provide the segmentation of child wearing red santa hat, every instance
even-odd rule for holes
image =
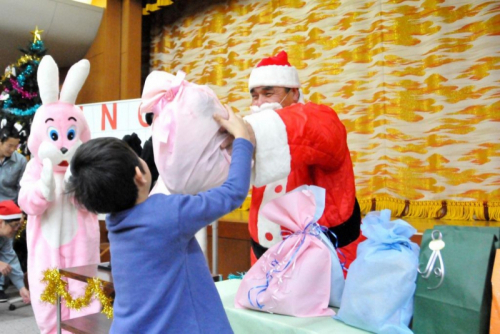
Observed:
[[[24,284],[24,273],[23,273],[17,256],[12,246],[12,239],[16,234],[22,223],[22,212],[18,206],[11,200],[8,200],[0,202],[0,286],[0,302],[6,302],[8,299],[4,291],[5,277],[9,278],[19,291],[20,295],[25,303],[30,303],[30,295]]]

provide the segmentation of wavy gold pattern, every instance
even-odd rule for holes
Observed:
[[[372,209],[391,208],[396,215],[457,219],[500,219],[500,42],[500,6],[498,1],[424,0],[335,0],[276,0],[266,1],[233,0],[210,6],[199,12],[160,29],[152,35],[151,54],[151,70],[186,71],[190,80],[211,86],[224,103],[228,103],[241,113],[248,113],[250,100],[246,82],[253,66],[263,57],[285,50],[289,53],[289,60],[299,71],[306,100],[330,105],[335,109],[346,127],[356,175],[357,194],[364,212]]]

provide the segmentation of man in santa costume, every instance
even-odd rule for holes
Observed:
[[[252,115],[245,117],[253,136],[256,149],[253,179],[252,199],[249,217],[249,227],[252,249],[251,253],[252,265],[270,247],[282,240],[281,227],[260,215],[259,210],[266,203],[302,185],[315,185],[326,189],[326,200],[324,214],[318,223],[326,227],[335,235],[337,240],[329,233],[330,238],[346,257],[346,268],[355,259],[357,247],[361,239],[360,228],[361,218],[360,209],[355,196],[355,188],[353,168],[347,143],[346,130],[334,110],[327,106],[304,102],[300,89],[300,82],[296,68],[290,65],[286,52],[282,51],[276,56],[263,59],[252,71],[249,80],[249,88],[252,98]]]

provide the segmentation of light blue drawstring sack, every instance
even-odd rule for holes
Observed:
[[[320,238],[330,251],[331,257],[331,284],[329,304],[330,306],[339,307],[341,303],[341,300],[345,284],[343,269],[336,250],[327,236],[323,234],[320,234]]]
[[[368,239],[358,245],[357,257],[350,266],[346,280],[340,308],[336,318],[352,326],[376,333],[413,333],[408,327],[413,313],[413,299],[416,287],[419,249],[418,245],[410,241],[410,237],[416,233],[416,229],[404,221],[399,219],[390,222],[391,210],[383,210],[379,212],[371,212],[366,215],[361,226],[362,233]]]

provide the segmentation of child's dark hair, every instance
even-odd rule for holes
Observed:
[[[138,196],[138,189],[134,181],[135,167],[139,167],[144,174],[143,168],[137,155],[124,141],[116,138],[106,137],[91,140],[81,145],[77,150],[71,161],[70,166],[72,174],[67,185],[68,192],[73,193],[77,202],[93,213],[114,213],[132,208],[135,204]]]
[[[0,131],[0,142],[2,143],[6,142],[9,138],[20,139],[19,131],[15,128],[13,124],[6,124]]]

